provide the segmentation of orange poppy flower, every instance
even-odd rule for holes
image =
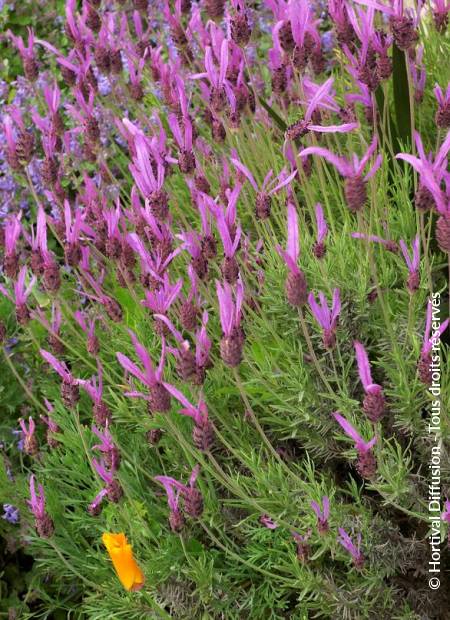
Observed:
[[[108,552],[118,577],[125,589],[129,591],[136,591],[141,589],[145,583],[145,578],[134,558],[131,545],[128,542],[124,533],[105,533],[102,536],[102,540]]]

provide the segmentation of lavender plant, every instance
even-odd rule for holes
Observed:
[[[11,617],[144,618],[322,618],[442,620],[448,616],[450,424],[447,414],[450,378],[448,360],[450,218],[448,158],[450,132],[448,5],[360,0],[197,0],[66,0],[63,37],[31,30],[25,36],[7,30],[4,38],[21,59],[24,75],[3,86],[1,190],[10,196],[1,213],[2,368],[7,369],[3,396],[13,387],[27,407],[10,409],[20,446],[12,440],[11,424],[2,425],[1,531],[35,559],[28,582],[4,609]],[[439,560],[438,588],[429,566]]]

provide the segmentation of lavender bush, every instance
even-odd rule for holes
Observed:
[[[406,6],[396,1],[220,0],[67,0],[60,31],[4,31],[10,54],[21,58],[21,75],[8,75],[2,86],[1,152],[2,340],[3,397],[12,391],[19,396],[3,401],[1,491],[3,535],[35,560],[28,578],[4,604],[5,614],[15,618],[81,618],[280,619],[285,618],[445,620],[449,607],[450,431],[448,346],[450,226],[448,155],[450,148],[449,5],[442,1]]]

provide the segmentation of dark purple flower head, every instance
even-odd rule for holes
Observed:
[[[438,322],[433,325],[433,308],[435,308],[430,300],[429,300],[427,305],[426,322],[422,345],[421,354],[424,356],[428,355],[431,351],[433,347],[433,339],[436,343],[450,323],[450,319],[445,319],[442,323]],[[434,330],[432,332],[432,325]]]
[[[27,502],[35,518],[39,520],[44,518],[45,514],[45,498],[43,486],[40,484],[38,484],[38,493],[36,493],[35,486],[35,478],[34,473],[30,478],[30,495],[31,499]]]
[[[340,296],[340,291],[336,288],[333,293],[333,298],[331,312],[328,306],[324,293],[320,292],[319,293],[320,306],[316,301],[314,294],[310,293],[308,297],[308,302],[312,313],[318,323],[326,333],[334,332],[336,328],[341,307]]]
[[[25,283],[27,272],[27,267],[23,266],[20,270],[17,280],[14,284],[14,293],[12,296],[6,288],[0,285],[0,292],[17,306],[16,308],[24,307],[32,291],[36,282],[36,278],[33,276],[26,287]]]
[[[324,533],[329,530],[328,520],[330,513],[330,502],[328,496],[322,496],[322,509],[316,501],[311,501],[310,505],[316,515],[318,522],[318,527],[319,533]]]
[[[450,132],[448,132],[433,161],[431,156],[425,154],[424,148],[419,134],[415,131],[414,136],[418,154],[418,157],[408,154],[402,153],[396,155],[396,159],[401,159],[408,162],[419,173],[421,184],[427,188],[431,193],[435,201],[437,210],[440,214],[445,215],[450,212],[450,200],[442,188],[442,182],[446,179],[447,171],[447,155],[450,149]]]
[[[317,233],[317,244],[323,244],[324,241],[328,233],[328,227],[326,222],[321,204],[317,203],[315,206],[315,210]]]
[[[276,246],[276,249],[279,254],[284,260],[290,272],[294,274],[298,274],[300,270],[297,263],[300,255],[299,235],[298,224],[298,218],[295,205],[289,201],[287,207],[287,243],[285,252],[280,246]]]
[[[363,345],[359,342],[355,340],[354,345],[355,351],[359,374],[362,383],[364,388],[365,392],[368,393],[375,391],[380,387],[372,381],[370,365],[367,353]]]
[[[258,521],[268,529],[275,530],[278,526],[278,525],[271,517],[266,514],[263,514]]]
[[[22,216],[21,211],[17,215],[7,220],[4,227],[4,240],[5,256],[12,256],[16,253],[18,240],[22,231],[22,226],[20,221]]]
[[[219,305],[220,319],[221,320],[222,332],[225,337],[229,337],[236,328],[240,326],[241,321],[242,305],[244,297],[244,290],[242,282],[239,280],[236,286],[235,301],[233,301],[233,294],[232,287],[226,282],[222,284],[216,280],[216,288]]]
[[[164,382],[164,386],[173,397],[181,403],[183,407],[180,411],[181,414],[192,418],[197,425],[204,425],[208,420],[208,410],[205,402],[201,398],[199,401],[197,406],[192,405],[188,399],[182,394],[182,392],[170,384]]]
[[[376,437],[373,437],[369,442],[365,442],[356,430],[338,411],[332,414],[336,420],[340,425],[344,431],[355,443],[355,447],[358,453],[364,454],[371,451],[376,442]]]
[[[60,361],[50,353],[42,349],[40,351],[41,355],[45,360],[57,373],[65,383],[72,385],[79,385],[79,380],[74,378],[70,371],[65,363]]]
[[[359,533],[356,544],[353,542],[348,534],[343,528],[339,528],[339,535],[337,539],[338,541],[351,556],[356,567],[360,569],[363,567],[364,563],[364,556],[363,556],[360,548],[361,544],[361,536]]]
[[[351,160],[346,158],[337,156],[327,149],[320,147],[309,147],[299,152],[299,156],[305,156],[315,154],[323,157],[337,168],[339,172],[344,178],[355,177],[361,177],[366,181],[372,177],[381,165],[382,159],[382,154],[377,155],[375,161],[370,167],[368,172],[362,177],[363,171],[372,156],[375,152],[377,147],[377,137],[375,136],[363,157],[360,159],[354,154]]]
[[[444,508],[444,512],[441,515],[441,517],[442,521],[447,522],[449,525],[450,523],[450,501],[448,498],[445,502]]]
[[[195,356],[197,367],[201,369],[206,367],[209,360],[209,356],[212,344],[210,339],[207,334],[206,326],[208,322],[208,313],[206,310],[203,312],[201,326],[195,334],[195,341],[196,347]]]
[[[419,277],[420,251],[420,237],[418,234],[414,240],[412,246],[412,256],[410,256],[406,243],[402,240],[400,240],[400,247],[409,272],[409,276],[407,286],[410,292],[414,293],[419,287],[420,282]]]
[[[116,353],[117,358],[122,367],[129,373],[139,380],[142,384],[149,388],[153,387],[161,382],[165,363],[165,343],[163,338],[161,355],[158,367],[155,369],[150,356],[146,348],[139,341],[134,333],[128,329],[136,354],[144,368],[143,370],[135,364],[125,355],[120,352]],[[134,392],[128,395],[136,395]]]
[[[367,235],[364,233],[355,232],[350,234],[352,237],[358,239],[366,239],[371,242],[380,244],[386,247],[387,250],[397,254],[399,250],[398,244],[395,241],[387,240],[375,235]]]
[[[99,461],[95,459],[92,459],[92,464],[95,470],[99,476],[106,485],[111,485],[114,480],[114,472],[109,470],[106,466],[104,460]]]
[[[358,128],[358,122],[346,123],[339,125],[332,125],[326,126],[318,124],[314,124],[313,119],[314,115],[322,106],[326,109],[339,109],[331,95],[334,79],[335,78],[331,77],[321,85],[314,84],[314,82],[307,82],[310,96],[303,119],[299,120],[288,128],[285,135],[287,140],[294,140],[303,136],[309,131],[321,133],[346,133]]]
[[[183,281],[181,277],[173,286],[170,282],[168,273],[166,272],[163,279],[163,285],[157,290],[150,292],[146,291],[145,294],[146,299],[142,303],[145,307],[149,308],[152,312],[165,315],[178,297],[182,289]]]
[[[171,513],[169,521],[174,532],[179,528],[173,526],[178,524],[182,525],[182,520],[179,518],[180,512],[179,502],[181,497],[183,498],[185,511],[190,516],[196,518],[200,517],[203,511],[203,500],[201,495],[196,486],[196,481],[200,471],[200,466],[198,465],[193,468],[188,484],[186,485],[169,476],[155,476],[155,480],[161,483],[166,491],[169,508]]]

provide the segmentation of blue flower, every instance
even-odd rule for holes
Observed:
[[[3,504],[3,507],[4,513],[1,517],[10,523],[15,524],[17,524],[20,520],[20,513],[18,508],[10,504]]]

